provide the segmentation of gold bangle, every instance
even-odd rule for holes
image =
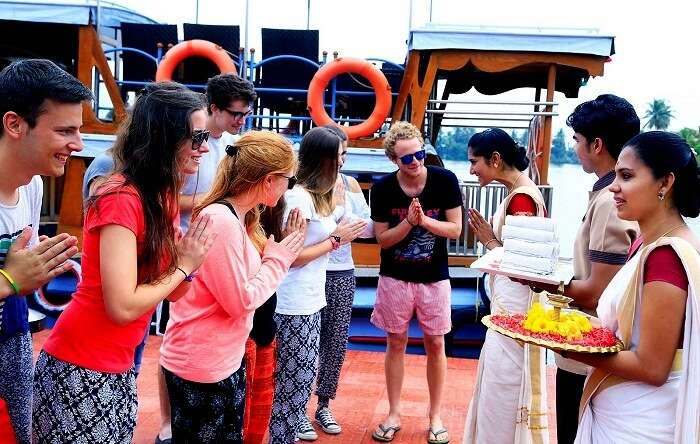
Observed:
[[[499,242],[497,238],[494,238],[490,240],[483,246],[488,249],[489,244],[494,241]]]

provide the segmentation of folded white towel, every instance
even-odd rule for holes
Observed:
[[[528,256],[539,257],[557,260],[559,256],[559,245],[554,242],[548,242],[544,243],[536,242],[530,242],[513,238],[505,238],[503,245],[505,251],[516,253]]]
[[[556,267],[556,261],[552,259],[528,256],[506,251],[503,255],[501,262],[501,267],[509,268],[531,272],[539,274],[549,274],[553,273]]]
[[[509,215],[506,216],[505,225],[511,226],[555,232],[556,230],[556,224],[551,218],[528,216],[515,216]]]
[[[557,242],[557,237],[555,232],[526,228],[514,226],[504,225],[502,229],[501,236],[502,240],[509,239],[509,238],[518,239],[534,242]]]

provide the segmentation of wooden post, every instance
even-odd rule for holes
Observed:
[[[82,232],[83,210],[82,185],[83,177],[86,170],[85,159],[71,155],[66,165],[62,195],[58,220],[57,233],[67,233],[76,236],[79,241],[78,247],[82,248]]]
[[[542,169],[540,172],[540,184],[548,184],[548,172],[551,154],[552,130],[552,116],[547,114],[544,118],[542,162]],[[546,102],[553,102],[554,97],[556,74],[556,64],[550,64],[548,72]],[[546,112],[552,112],[553,107],[550,103],[544,107]]]

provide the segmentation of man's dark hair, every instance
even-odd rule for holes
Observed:
[[[591,143],[595,138],[599,138],[604,142],[608,152],[613,158],[617,159],[625,142],[640,133],[640,120],[632,105],[626,99],[610,94],[599,95],[596,99],[579,104],[567,119],[567,125],[586,138],[587,142]]]
[[[59,103],[78,103],[93,99],[93,93],[78,80],[49,60],[41,59],[29,59],[14,62],[0,72],[0,117],[10,111],[14,112],[26,121],[30,128],[35,128],[38,118],[45,110],[45,101],[49,100]],[[4,132],[0,124],[0,138]]]
[[[206,86],[206,94],[209,105],[213,104],[222,110],[228,107],[232,101],[241,100],[250,103],[256,100],[257,96],[253,84],[249,81],[233,74],[220,74],[209,79]],[[210,105],[207,112],[211,114]]]

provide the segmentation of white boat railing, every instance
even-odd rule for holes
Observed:
[[[462,193],[464,209],[462,223],[462,233],[458,239],[452,240],[448,240],[448,253],[450,256],[467,257],[473,257],[482,255],[484,253],[482,244],[477,241],[473,234],[469,229],[468,220],[468,215],[466,209],[471,208],[478,210],[486,220],[490,220],[499,205],[506,195],[506,189],[503,185],[497,184],[492,184],[482,187],[476,182],[460,182],[460,188]],[[540,185],[539,188],[543,195],[549,215],[551,215],[553,188],[549,185]]]

